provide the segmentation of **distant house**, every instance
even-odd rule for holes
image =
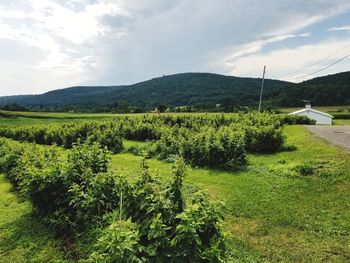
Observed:
[[[316,121],[316,124],[325,125],[332,125],[332,121],[334,117],[324,112],[319,111],[311,108],[311,106],[309,103],[305,105],[305,108],[291,113],[289,114],[291,115],[306,116],[311,119]]]

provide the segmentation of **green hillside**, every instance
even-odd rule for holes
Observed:
[[[311,100],[312,104],[320,106],[345,105],[350,105],[350,71],[341,73],[315,78],[295,85],[291,85],[288,89],[284,89],[281,93],[278,100],[280,106],[298,106],[298,102],[303,99]]]
[[[227,97],[231,97],[236,105],[252,105],[257,103],[259,97],[260,87],[260,79],[248,78],[243,78],[206,73],[183,73],[153,79],[128,86],[114,86],[74,87],[48,92],[40,95],[18,96],[0,97],[0,107],[8,104],[17,103],[23,106],[31,108],[36,107],[63,107],[67,106],[86,107],[93,107],[111,105],[115,104],[121,101],[126,101],[128,104],[144,108],[152,108],[160,104],[166,104],[172,106],[177,106],[203,104],[209,104],[214,105],[220,103]],[[265,95],[267,99],[277,95],[282,88],[291,84],[286,82],[275,80],[266,80],[266,84]]]
[[[165,104],[170,106],[199,105],[205,108],[213,108],[217,104],[224,104],[228,102],[232,107],[243,106],[256,106],[259,98],[261,79],[253,78],[245,78],[206,73],[183,73],[156,78],[132,85],[116,86],[107,86],[73,87],[52,91],[39,95],[16,96],[0,97],[0,106],[16,104],[33,110],[65,110],[76,109],[80,110],[124,107],[128,105],[145,109],[151,109],[161,104]],[[350,71],[317,78],[297,84],[276,80],[266,79],[264,93],[264,105],[286,106],[290,107],[302,105],[301,99],[310,99],[314,105],[343,105],[350,104]]]

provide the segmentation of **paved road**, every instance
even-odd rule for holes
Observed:
[[[308,130],[309,130],[316,135],[330,142],[335,145],[343,147],[349,150],[350,150],[350,126],[319,126],[316,125],[312,126],[307,126]]]

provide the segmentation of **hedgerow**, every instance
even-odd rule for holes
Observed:
[[[1,136],[21,141],[24,141],[47,145],[57,145],[69,149],[78,142],[83,142],[87,141],[91,144],[95,142],[99,143],[103,147],[107,147],[107,149],[114,153],[117,153],[121,152],[123,148],[122,143],[122,139],[120,131],[115,127],[111,126],[107,126],[103,123],[91,122],[83,122],[81,123],[71,123],[58,126],[33,127],[23,128],[16,128],[10,129],[4,128],[0,128],[0,136]]]
[[[79,122],[53,126],[18,128],[11,129],[7,128],[0,128],[0,135],[17,140],[49,145],[55,144],[70,149],[78,142],[92,144],[96,142],[113,153],[120,153],[123,149],[123,138],[127,139],[145,141],[156,141],[155,147],[147,150],[150,155],[155,155],[162,160],[173,160],[175,156],[181,156],[189,163],[196,166],[208,166],[223,169],[234,170],[246,165],[246,152],[263,153],[275,152],[283,149],[284,139],[282,135],[282,125],[287,124],[314,123],[309,119],[303,116],[280,115],[264,113],[249,113],[245,114],[184,115],[178,116],[174,115],[154,116],[145,115],[141,117],[120,117],[113,120],[89,122]]]

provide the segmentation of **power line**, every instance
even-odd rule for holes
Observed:
[[[348,44],[339,49],[327,56],[311,64],[306,67],[306,70],[310,68],[310,69],[316,65],[317,65],[331,57],[335,55],[349,47],[350,47],[350,44]],[[292,75],[299,72],[305,71],[305,67],[304,69],[297,70],[291,71],[291,72],[280,75],[277,74],[277,78],[282,78],[286,76]],[[277,73],[276,71],[274,72],[272,72],[272,74]],[[312,73],[308,75],[315,74],[313,73]]]
[[[350,46],[350,44],[347,44],[347,45],[333,53],[322,59],[308,66],[310,68],[322,62],[336,54],[337,54],[341,51],[345,49]]]
[[[327,66],[309,74],[306,76],[310,76],[318,73],[329,68],[342,61],[349,57],[350,57],[350,54],[347,54],[347,55],[336,61]]]

